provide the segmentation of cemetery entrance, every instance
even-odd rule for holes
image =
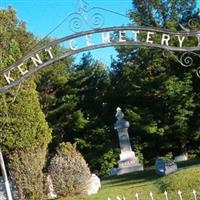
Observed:
[[[106,21],[101,13],[102,10],[115,14],[118,13],[97,7],[93,8],[89,8],[87,3],[86,7],[81,7],[80,12],[70,14],[67,19],[69,21],[68,26],[71,30],[73,34],[67,36],[41,45],[41,44],[37,46],[10,66],[2,69],[0,75],[1,84],[0,89],[0,93],[7,93],[12,88],[23,82],[37,71],[54,63],[74,55],[87,51],[102,48],[128,46],[137,50],[139,48],[156,48],[163,49],[163,56],[174,58],[182,67],[195,67],[197,76],[200,77],[200,66],[193,66],[193,60],[200,58],[199,49],[200,51],[200,36],[198,22],[196,27],[196,25],[190,21],[184,26],[180,24],[181,31],[173,31],[162,29],[156,27],[140,26],[133,25],[105,27],[104,25]],[[8,182],[3,161],[2,159],[0,163],[4,173],[6,188],[8,188]],[[54,49],[58,46],[65,46],[65,52],[59,55]],[[85,30],[82,29],[82,22],[86,25],[87,29]],[[191,24],[198,29],[189,29]],[[8,196],[10,196],[9,189],[8,190]],[[193,44],[192,46],[187,44]]]
[[[81,32],[56,40],[38,48],[36,48],[21,58],[15,63],[9,67],[1,71],[0,78],[4,80],[4,85],[1,85],[0,92],[6,92],[11,88],[17,85],[29,77],[34,73],[43,68],[51,64],[63,59],[85,51],[96,49],[109,47],[126,46],[131,46],[134,48],[145,47],[156,48],[160,48],[164,50],[163,53],[164,56],[170,56],[176,60],[184,67],[188,67],[192,66],[193,62],[193,57],[199,57],[200,55],[197,53],[200,49],[200,35],[198,31],[194,31],[188,32],[185,31],[181,32],[173,32],[156,28],[148,27],[125,26],[121,26],[117,27],[113,27],[103,28],[97,28],[90,30]],[[64,43],[67,48],[65,53],[61,55],[57,55],[54,51],[54,47],[58,45],[62,45]],[[195,46],[188,46],[187,43],[192,40],[196,42]],[[197,68],[196,73],[200,77],[199,68]],[[178,57],[174,52],[181,52]]]

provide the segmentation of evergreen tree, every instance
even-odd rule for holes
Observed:
[[[55,152],[55,148],[63,141],[69,141],[77,144],[77,148],[81,151],[92,169],[103,175],[107,173],[107,170],[111,168],[115,162],[113,155],[114,153],[112,149],[112,136],[111,131],[113,128],[113,115],[110,119],[110,112],[112,109],[112,105],[110,109],[108,90],[110,90],[110,81],[108,73],[103,64],[93,59],[90,54],[84,54],[79,64],[66,63],[67,61],[60,62],[58,67],[62,66],[64,67],[59,68],[58,79],[64,75],[62,74],[67,74],[67,78],[65,82],[61,83],[60,85],[56,84],[55,77],[50,76],[52,69],[46,70],[42,74],[38,83],[38,89],[41,95],[41,102],[46,114],[50,127],[52,127],[54,137],[50,147],[52,154]]]
[[[198,91],[194,88],[194,83],[196,79],[192,69],[185,70],[179,66],[179,64],[169,58],[162,57],[162,50],[157,49],[139,48],[133,49],[124,47],[118,49],[118,60],[112,63],[112,84],[115,88],[113,96],[118,102],[118,104],[127,109],[126,113],[133,126],[130,130],[132,139],[134,144],[134,149],[141,151],[144,155],[146,160],[152,160],[157,156],[162,156],[172,151],[174,155],[188,151],[191,147],[191,135],[199,138],[199,126],[194,129],[193,124],[197,119],[194,115],[200,104],[195,99]],[[171,0],[165,1],[142,1],[133,0],[133,9],[129,14],[134,23],[143,26],[151,26],[165,28],[172,30],[180,30],[180,22],[191,16],[194,10],[195,4],[194,0],[188,1],[175,1]]]
[[[44,195],[43,186],[43,175],[42,171],[45,164],[45,159],[47,146],[51,138],[51,131],[49,128],[44,115],[41,110],[38,95],[35,89],[36,87],[34,82],[34,78],[33,78],[21,84],[16,88],[11,90],[5,94],[0,94],[0,112],[1,110],[0,119],[0,146],[7,155],[9,163],[10,172],[17,187],[20,199],[43,199]],[[34,40],[32,34],[26,32],[25,23],[18,21],[15,11],[10,7],[6,10],[0,9],[0,41],[1,49],[0,47],[1,63],[1,69],[10,65],[25,53],[28,51],[29,45],[33,44]],[[3,83],[1,79],[1,86]]]
[[[111,88],[109,75],[104,66],[101,62],[97,61],[92,58],[90,53],[83,55],[79,64],[75,66],[75,74],[74,78],[71,82],[71,87],[78,88],[76,96],[77,94],[79,101],[77,106],[83,111],[84,115],[88,121],[84,129],[79,132],[76,137],[77,145],[83,153],[91,168],[94,171],[100,175],[106,175],[111,168],[116,164],[117,153],[115,148],[116,138],[113,134],[113,125],[114,121],[113,112],[115,112],[115,107],[113,110],[114,105],[110,104],[110,100],[109,93]]]
[[[40,100],[42,108],[46,115],[47,120],[50,126],[53,130],[53,139],[50,145],[50,151],[53,155],[57,147],[64,141],[73,141],[74,133],[78,131],[83,128],[87,120],[85,119],[81,110],[77,109],[78,98],[76,96],[76,88],[70,87],[68,86],[70,81],[74,75],[72,71],[72,65],[73,59],[69,58],[59,62],[52,65],[45,69],[39,74],[37,82],[37,89],[40,94]],[[61,53],[67,50],[60,47],[55,47],[54,51],[57,51],[57,53]]]

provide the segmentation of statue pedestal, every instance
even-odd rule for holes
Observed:
[[[127,152],[122,152],[120,155],[120,161],[118,162],[117,175],[118,175],[134,172],[139,171],[143,171],[144,169],[142,164],[140,164],[138,158],[136,157],[134,152],[133,151],[129,151]]]

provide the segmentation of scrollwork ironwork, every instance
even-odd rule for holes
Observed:
[[[191,30],[199,30],[200,26],[199,21],[199,19],[195,18],[194,19],[190,19],[188,22],[188,26],[190,29]]]
[[[196,18],[192,18],[188,20],[186,24],[182,25],[184,24],[179,24],[182,30],[187,32],[194,31],[196,30],[197,32],[200,28],[200,22],[199,24],[200,20],[200,17],[199,16]]]
[[[196,53],[190,52],[186,52],[182,54],[178,60],[179,63],[184,67],[188,67],[192,66],[194,62],[193,58],[190,54],[196,55]]]
[[[84,12],[88,12],[88,11],[90,7],[90,6],[86,1],[82,0],[80,2],[80,5],[81,3],[79,10],[80,13]]]
[[[196,75],[197,73],[198,78],[200,78],[200,68],[199,66],[196,70]]]
[[[200,55],[198,53],[192,52],[185,52],[181,55],[179,56],[175,55],[175,52],[166,50],[164,51],[163,52],[163,56],[169,58],[170,58],[170,57],[174,59],[183,67],[191,67],[194,63],[195,56],[197,58],[200,58]],[[198,66],[197,70],[196,68],[196,73],[199,79],[200,77],[200,66]]]
[[[55,28],[48,34],[45,38],[49,35],[59,27],[67,20],[69,20],[69,28],[76,34],[72,34],[48,43],[40,43],[44,46],[39,46],[33,49],[21,58],[18,61],[7,68],[0,70],[0,74],[4,79],[4,81],[7,81],[6,85],[0,88],[0,92],[4,92],[20,83],[37,71],[53,63],[76,54],[86,51],[100,48],[122,46],[132,46],[136,48],[141,47],[145,47],[165,49],[165,51],[163,51],[163,55],[168,58],[173,58],[184,67],[190,67],[198,62],[200,56],[199,51],[200,53],[200,31],[192,31],[188,28],[195,27],[198,21],[194,21],[190,20],[188,22],[189,24],[180,25],[184,31],[173,31],[162,29],[157,27],[153,27],[135,26],[133,24],[126,26],[120,26],[104,27],[104,18],[101,12],[105,11],[113,14],[122,16],[123,17],[128,17],[124,15],[111,10],[99,7],[94,7],[90,8],[89,4],[82,0],[81,0],[82,4],[78,11],[70,14]],[[53,59],[51,58],[38,66],[31,68],[27,73],[23,73],[19,71],[21,73],[18,79],[14,80],[10,74],[12,72],[19,68],[24,62],[29,63],[33,56],[39,53],[46,52],[46,50],[62,43],[67,42],[69,47],[69,51],[67,51],[62,55],[54,55]],[[105,36],[101,33],[108,33],[108,40],[103,37],[99,37],[104,39],[100,42],[88,44],[87,37],[86,39],[85,46],[74,45],[77,47],[72,47],[73,39],[75,43],[78,41],[74,40],[80,38],[82,39],[86,36],[94,34],[99,34],[99,36]],[[146,32],[148,37],[148,33],[150,32],[154,34],[163,35],[160,43],[155,42],[151,41],[147,42],[147,36],[146,40],[136,40],[135,33],[142,33]],[[110,32],[115,33],[121,33],[128,31],[132,32],[133,38],[130,40],[125,40],[121,38],[111,39]],[[185,37],[187,41],[187,37],[193,37],[197,38],[198,44],[195,44],[195,46],[182,45]],[[179,47],[174,41],[172,45],[168,44],[168,40],[172,37],[177,39],[177,35],[179,39],[175,42],[179,42]],[[196,71],[197,76],[200,78],[200,65],[198,65]],[[84,30],[85,27],[90,28],[90,30]],[[164,38],[167,35],[169,39]]]
[[[90,23],[87,24],[92,28],[99,28],[103,27],[104,23],[104,19],[103,15],[99,12],[97,8],[92,8],[91,10],[90,8],[88,15],[89,13],[89,18],[91,19]]]
[[[76,33],[82,30],[84,26],[86,26],[90,28],[101,28],[104,24],[104,18],[102,14],[101,14],[97,8],[93,8],[89,9],[87,4],[87,7],[81,8],[80,7],[79,12],[70,14],[68,17],[69,19],[69,27],[71,31]]]
[[[87,27],[95,29],[98,28],[102,28],[105,23],[105,21],[104,16],[100,13],[103,12],[109,12],[113,14],[119,15],[119,16],[128,18],[129,17],[120,13],[115,12],[111,10],[106,9],[99,7],[90,7],[90,6],[86,1],[82,0],[81,0],[81,4],[80,7],[77,12],[73,13],[72,12],[69,16],[68,14],[69,23],[69,27],[72,32],[76,33],[82,31],[83,31],[83,27]]]
[[[73,14],[69,15],[69,26],[71,30],[71,31],[75,32],[79,32],[82,27],[83,27],[84,23],[82,16],[80,13],[71,13]]]
[[[104,23],[104,18],[102,14],[100,13],[100,9],[96,7],[92,8],[89,7],[89,4],[84,1],[82,1],[82,4],[78,11],[78,12],[70,14],[68,17],[69,19],[69,27],[71,31],[76,33],[80,31],[85,26],[89,27],[90,28],[99,28],[103,27]]]

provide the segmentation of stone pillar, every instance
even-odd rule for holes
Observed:
[[[140,164],[138,159],[135,155],[135,154],[132,150],[129,137],[128,130],[129,126],[129,122],[123,119],[124,115],[121,110],[118,106],[116,115],[117,120],[115,124],[114,123],[114,128],[117,130],[119,139],[120,149],[121,147],[120,159],[118,162],[117,175],[124,174],[137,171],[141,171],[144,170],[142,164]]]

